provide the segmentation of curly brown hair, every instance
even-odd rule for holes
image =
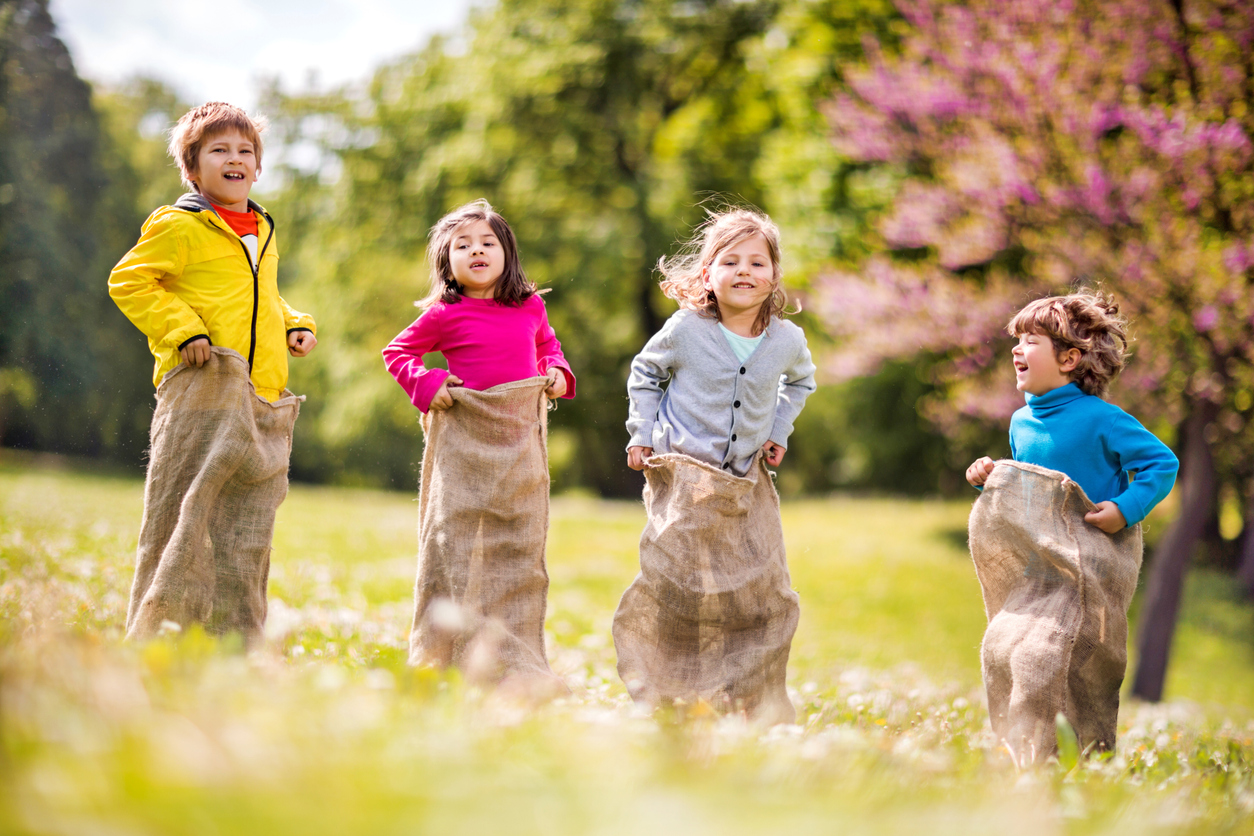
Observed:
[[[1050,337],[1056,354],[1061,354],[1071,348],[1079,350],[1081,357],[1070,377],[1084,393],[1101,397],[1124,367],[1129,343],[1126,318],[1119,314],[1119,307],[1112,296],[1087,288],[1081,288],[1072,294],[1039,299],[1024,307],[1008,324],[1007,331],[1013,338],[1028,333]]]
[[[759,234],[765,239],[772,265],[773,290],[763,303],[754,324],[754,334],[761,333],[769,324],[772,317],[780,317],[797,312],[787,310],[788,299],[781,283],[782,278],[780,237],[778,228],[766,215],[748,208],[732,208],[708,214],[707,220],[696,229],[693,236],[675,257],[659,259],[658,269],[663,276],[660,285],[664,295],[678,302],[681,308],[698,311],[701,315],[721,320],[717,302],[713,291],[705,288],[702,272],[715,261],[719,254],[746,238]]]
[[[430,230],[427,256],[430,267],[431,289],[427,296],[414,304],[425,311],[440,300],[449,305],[458,302],[463,296],[464,290],[451,273],[450,249],[458,230],[466,224],[481,221],[487,222],[500,243],[505,261],[503,272],[494,289],[493,300],[501,304],[517,306],[538,292],[537,286],[527,279],[522,267],[515,236],[510,226],[500,214],[496,212],[486,199],[478,199],[453,210],[441,218]]]

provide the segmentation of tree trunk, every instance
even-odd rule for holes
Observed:
[[[1249,596],[1254,597],[1254,485],[1251,485],[1248,502],[1244,514],[1244,523],[1239,545],[1237,577],[1243,584]]]
[[[1158,545],[1150,569],[1137,638],[1138,661],[1132,689],[1132,695],[1148,701],[1161,701],[1172,639],[1177,618],[1184,577],[1194,547],[1203,535],[1216,499],[1217,482],[1212,456],[1205,438],[1207,429],[1218,413],[1218,406],[1208,400],[1193,403],[1191,412],[1183,427],[1181,458],[1181,499],[1179,515]]]

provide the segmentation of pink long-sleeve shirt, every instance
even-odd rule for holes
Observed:
[[[500,304],[493,300],[464,297],[452,305],[438,301],[383,349],[384,365],[423,413],[450,373],[459,377],[467,389],[484,390],[500,384],[548,374],[551,369],[561,369],[568,386],[564,398],[574,398],[576,380],[562,353],[560,344],[548,322],[545,306],[539,295],[533,295],[517,307]],[[422,355],[439,351],[446,357],[450,370],[425,368]]]

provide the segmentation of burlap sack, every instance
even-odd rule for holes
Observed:
[[[247,361],[234,350],[213,346],[210,360],[199,369],[180,364],[166,375],[157,390],[136,572],[128,609],[127,638],[140,639],[156,635],[166,621],[183,626],[202,623],[211,633],[239,632],[250,646],[261,640],[266,614],[266,593],[275,514],[287,491],[292,432],[303,399],[288,392],[272,404],[257,395],[250,380]]]
[[[545,555],[549,515],[546,378],[532,378],[480,391],[458,387],[449,389],[455,403],[447,411],[430,411],[423,419],[425,440],[419,496],[419,549],[414,618],[410,638],[410,664],[457,665],[474,681],[495,683],[505,679],[541,681],[550,686],[560,684],[547,665],[543,634],[548,584]]]
[[[618,671],[634,700],[654,705],[675,700],[705,700],[721,710],[741,711],[766,724],[795,721],[795,710],[784,688],[787,660],[799,617],[799,596],[792,590],[785,554],[778,496],[761,455],[746,477],[737,477],[681,454],[664,454],[648,459],[644,500],[648,517],[640,542],[641,571],[622,597],[613,621],[613,636],[618,656]]]
[[[1060,711],[1074,727],[1082,747],[1114,749],[1120,690],[1126,667],[1127,615],[1143,556],[1140,525],[1109,535],[1084,522],[1083,515],[1095,507],[1078,485],[1059,472],[1006,459],[998,462],[969,515],[969,541],[989,623],[982,643],[981,657],[992,728],[1020,765],[1041,761],[1057,752],[1055,717]]]

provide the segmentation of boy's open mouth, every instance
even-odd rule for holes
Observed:
[[[1014,366],[1017,372],[1025,372],[1028,368],[1027,364],[1024,362],[1016,360],[1014,362]]]
[[[241,172],[236,172],[227,172],[223,175],[224,179],[231,180],[243,180],[245,175]]]

